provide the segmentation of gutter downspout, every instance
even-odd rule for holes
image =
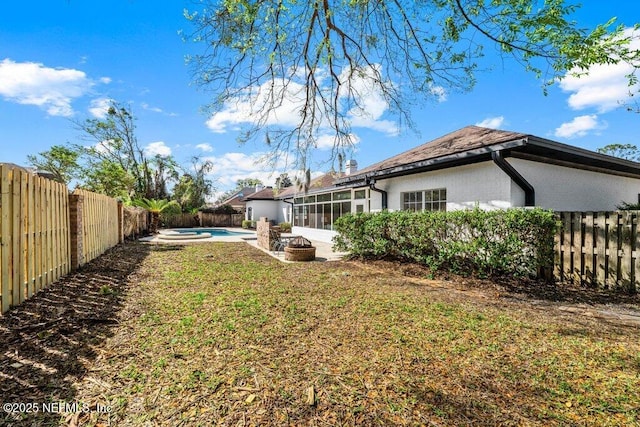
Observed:
[[[531,184],[510,164],[503,158],[502,150],[491,152],[492,159],[496,165],[508,175],[525,193],[525,207],[530,207],[535,206],[535,190]]]
[[[291,207],[291,219],[290,223],[292,227],[293,225],[293,211],[294,203],[292,202],[287,201],[286,199],[282,199],[283,202],[290,205]]]
[[[379,189],[375,187],[375,181],[369,182],[368,178],[367,180],[369,183],[369,188],[374,191],[381,193],[382,199],[382,210],[387,210],[388,208],[388,202],[387,200],[388,194],[386,191]]]

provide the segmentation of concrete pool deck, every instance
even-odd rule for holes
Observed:
[[[246,239],[256,238],[256,233],[253,231],[249,231],[240,228],[224,227],[219,227],[220,230],[226,230],[234,232],[242,233],[242,235],[219,236],[213,235],[211,237],[203,238],[194,238],[192,239],[188,238],[177,240],[174,239],[170,240],[165,240],[160,237],[164,233],[173,229],[161,229],[157,235],[140,238],[139,240],[144,242],[157,243],[182,244],[185,243],[213,242],[217,242],[221,241],[226,242],[242,242]],[[206,230],[214,229],[217,227],[204,227],[201,229]],[[199,229],[194,227],[194,230]],[[175,235],[174,233],[169,235]]]
[[[156,244],[187,244],[209,242],[244,242],[258,249],[283,262],[292,262],[284,260],[284,251],[275,252],[259,247],[257,243],[256,231],[248,231],[244,229],[228,227],[220,227],[220,229],[243,233],[243,235],[221,236],[212,235],[211,237],[204,238],[173,240],[163,240],[157,235],[140,238],[139,241]],[[347,254],[333,251],[332,243],[323,242],[312,240],[310,241],[316,248],[316,257],[315,262],[335,261],[340,260]]]

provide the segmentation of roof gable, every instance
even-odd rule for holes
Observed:
[[[367,172],[378,171],[411,164],[416,162],[434,159],[457,154],[465,152],[511,141],[526,139],[529,135],[521,133],[515,132],[491,129],[474,126],[467,126],[387,159],[372,165],[357,172],[354,176],[365,175]]]
[[[244,198],[245,201],[256,200],[273,200],[275,199],[276,191],[273,187],[267,187],[259,191],[253,193],[249,195]]]

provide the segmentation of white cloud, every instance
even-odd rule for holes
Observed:
[[[336,139],[335,135],[323,134],[318,137],[316,145],[317,148],[323,150],[331,150],[334,146]],[[351,144],[356,145],[362,140],[355,134],[351,133],[349,137]]]
[[[430,93],[435,96],[436,96],[438,102],[445,102],[447,99],[448,95],[445,88],[441,86],[434,85],[430,85]]]
[[[111,105],[112,100],[109,98],[98,98],[91,101],[89,111],[95,118],[102,119],[106,118],[108,110]]]
[[[110,148],[109,150],[110,144],[114,141],[112,140],[106,140],[98,143],[93,146],[93,147],[97,152],[102,154],[106,154],[110,153]]]
[[[211,152],[213,151],[213,147],[209,144],[205,143],[200,144],[196,145],[196,148],[200,149],[202,151],[207,152]]]
[[[266,83],[260,87],[248,90],[235,99],[227,102],[223,110],[212,115],[206,123],[210,130],[216,133],[226,133],[229,127],[234,129],[243,124],[255,124],[261,115],[260,109],[269,104],[268,93],[270,85]],[[284,93],[283,102],[270,110],[266,122],[262,124],[266,126],[273,125],[287,127],[295,126],[299,117],[298,111],[303,101],[302,94],[305,87],[292,81],[287,87],[278,82],[273,90],[277,93]]]
[[[340,76],[340,80],[344,82],[342,89],[339,94],[343,100],[349,94],[354,97],[357,105],[345,113],[347,117],[353,127],[359,127],[372,129],[393,136],[399,133],[398,126],[392,121],[381,119],[381,118],[388,108],[388,104],[374,82],[378,79],[376,74],[379,70],[379,66],[374,68],[370,67],[357,73],[355,78],[353,75],[349,81],[349,70],[343,71]]]
[[[145,110],[159,113],[163,113],[164,112],[161,108],[157,107],[153,107],[146,103],[141,103],[141,107]]]
[[[5,100],[26,105],[34,105],[44,109],[50,116],[58,116],[69,117],[73,115],[72,101],[87,94],[95,84],[84,72],[73,69],[45,67],[42,63],[28,62],[19,63],[7,58],[0,62],[0,94]]]
[[[483,120],[475,124],[476,126],[494,129],[500,129],[503,124],[504,124],[505,120],[504,116],[498,116],[496,117],[490,117]]]
[[[152,156],[159,155],[164,157],[169,156],[173,153],[172,152],[171,148],[162,141],[154,142],[148,144],[144,149],[145,154],[148,156]]]
[[[215,185],[222,188],[233,188],[238,180],[246,178],[256,178],[261,180],[264,184],[273,186],[276,178],[282,170],[286,169],[284,164],[276,164],[275,173],[273,168],[265,163],[263,160],[266,153],[259,152],[248,154],[237,152],[230,152],[219,156],[208,156],[203,160],[208,160],[213,163],[214,169],[211,176],[215,181]]]
[[[634,70],[631,65],[624,63],[620,63],[613,65],[596,65],[589,68],[583,76],[579,77],[573,76],[571,70],[558,84],[563,91],[572,93],[568,99],[569,106],[576,111],[588,108],[594,108],[601,113],[620,107],[621,102],[628,100],[630,92],[637,92],[640,88],[639,84],[629,88],[627,75],[631,74]],[[629,28],[624,31],[624,36],[633,36],[634,38],[629,47],[632,50],[640,50],[640,32],[635,32]]]
[[[225,133],[230,130],[235,130],[244,124],[256,125],[263,116],[262,111],[268,107],[272,101],[268,94],[273,90],[277,98],[282,98],[281,102],[271,108],[265,121],[258,123],[262,126],[277,126],[291,129],[299,123],[301,110],[305,101],[305,85],[292,80],[285,85],[282,81],[277,81],[272,89],[270,82],[246,90],[234,99],[227,101],[222,110],[212,115],[206,123],[210,130],[216,133]],[[389,106],[372,82],[375,78],[373,69],[356,74],[349,85],[343,84],[339,96],[343,100],[349,92],[356,97],[359,108],[354,107],[342,112],[354,127],[361,127],[371,129],[391,135],[396,135],[399,127],[393,122],[382,118]],[[321,128],[327,128],[326,118],[319,118]],[[343,72],[340,76],[341,80],[347,82],[347,73]],[[323,73],[319,72],[319,80],[323,79]]]
[[[580,137],[587,135],[589,131],[606,129],[607,125],[605,122],[599,122],[597,115],[582,115],[574,118],[571,122],[563,123],[560,127],[556,128],[554,135],[557,137],[569,138]]]

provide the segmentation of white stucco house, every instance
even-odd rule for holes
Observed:
[[[332,225],[334,220],[345,213],[372,212],[383,210],[445,210],[468,209],[478,206],[484,209],[497,209],[515,207],[539,207],[560,211],[611,211],[622,202],[636,202],[640,200],[640,163],[617,158],[523,133],[468,126],[360,170],[354,161],[347,162],[345,172],[325,175],[312,181],[309,190],[304,193],[290,187],[278,193],[269,188],[245,198],[254,219],[265,216],[278,222],[291,222],[294,232],[315,240],[330,241],[334,234]]]

